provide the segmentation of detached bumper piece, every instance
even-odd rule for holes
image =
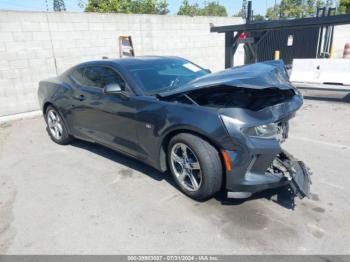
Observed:
[[[279,154],[273,163],[273,169],[282,172],[284,176],[290,180],[290,186],[294,194],[301,199],[305,197],[310,197],[310,185],[312,184],[310,176],[313,175],[311,171],[303,162],[296,159],[291,155],[285,151]]]

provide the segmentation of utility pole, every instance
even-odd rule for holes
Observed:
[[[48,4],[48,0],[45,0],[46,6],[46,10],[48,13],[49,9]]]
[[[242,7],[241,12],[242,14],[242,18],[245,19],[247,18],[247,0],[243,0],[242,3]]]
[[[53,8],[55,12],[57,12],[66,11],[66,9],[65,5],[64,0],[54,0],[53,4]]]
[[[246,23],[250,23],[252,20],[253,11],[252,10],[252,1],[250,0],[248,1],[247,12],[246,19]]]

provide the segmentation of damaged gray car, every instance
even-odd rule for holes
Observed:
[[[289,187],[294,195],[302,198],[310,195],[310,171],[302,162],[295,159],[281,148],[281,144],[288,137],[289,121],[303,104],[303,98],[296,88],[291,85],[282,61],[271,61],[229,69],[218,73],[212,73],[189,61],[178,57],[138,57],[112,60],[105,60],[83,63],[73,67],[57,77],[40,82],[38,93],[40,104],[46,120],[48,132],[53,141],[59,144],[67,144],[76,138],[100,144],[142,161],[163,172],[169,170],[180,190],[192,198],[198,200],[206,199],[225,189],[229,198],[246,198],[257,192],[272,188]]]

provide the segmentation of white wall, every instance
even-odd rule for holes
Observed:
[[[0,11],[0,116],[30,111],[38,109],[37,94],[38,81],[56,75],[56,62],[58,74],[75,64],[94,59],[101,59],[103,55],[113,58],[119,57],[118,36],[123,35],[132,35],[136,55],[175,55],[184,57],[214,71],[224,69],[224,34],[210,33],[209,23],[216,25],[222,25],[242,23],[242,19],[229,17],[224,18],[216,17],[192,17],[170,16],[85,13],[57,13],[35,12],[10,12]]]
[[[210,23],[217,25],[238,24],[243,22],[240,18],[164,16],[85,13],[57,13],[0,11],[0,117],[2,116],[31,111],[38,109],[37,94],[38,81],[53,76],[62,72],[71,66],[81,62],[96,59],[100,59],[104,56],[115,58],[119,57],[118,36],[123,35],[132,35],[135,49],[136,55],[175,55],[184,57],[214,71],[224,69],[224,34],[210,33]],[[341,57],[345,43],[350,41],[350,25],[335,27],[334,43],[335,57]],[[236,54],[235,61],[236,65],[242,62],[244,53],[241,47]]]

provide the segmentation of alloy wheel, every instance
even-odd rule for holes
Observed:
[[[175,176],[177,180],[186,190],[191,191],[197,191],[200,187],[202,183],[202,174],[200,164],[196,155],[186,144],[182,143],[176,143],[172,148],[170,157],[171,161],[172,168]]]
[[[62,138],[63,134],[63,130],[62,121],[60,117],[56,111],[51,109],[51,110],[48,111],[47,116],[47,121],[50,133],[56,140],[60,140]]]

